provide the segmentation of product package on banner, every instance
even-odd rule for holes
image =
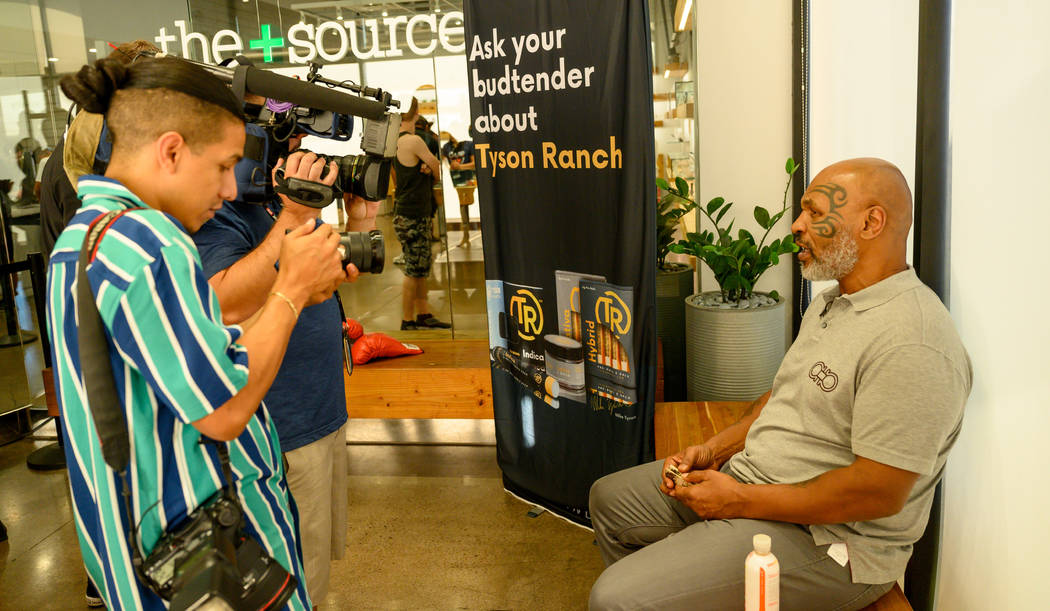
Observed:
[[[486,271],[486,292],[498,458],[507,490],[588,527],[589,486],[603,475],[653,459],[653,395],[656,357],[655,306],[655,196],[651,61],[648,4],[642,0],[553,2],[464,0],[465,45]]]

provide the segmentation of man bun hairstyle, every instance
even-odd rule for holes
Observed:
[[[103,59],[97,61],[93,64],[85,65],[74,75],[67,75],[61,79],[60,86],[64,94],[85,110],[102,115],[108,110],[111,99],[117,90],[123,87],[128,77],[128,66],[121,62],[114,60]]]
[[[75,74],[63,77],[60,86],[65,95],[87,111],[106,115],[115,150],[130,150],[155,139],[167,131],[177,131],[192,148],[218,141],[223,130],[215,128],[224,120],[244,121],[241,105],[229,88],[215,76],[193,64],[174,57],[151,58],[143,56],[128,64],[114,58],[106,58],[84,66]]]

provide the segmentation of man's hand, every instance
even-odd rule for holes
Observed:
[[[351,283],[356,282],[359,277],[360,273],[358,269],[355,264],[351,263],[346,266],[345,271],[346,277],[341,281]]]
[[[702,519],[728,519],[740,517],[741,493],[744,484],[739,483],[731,476],[712,469],[704,469],[683,474],[690,485],[677,487],[671,491],[670,495],[686,505]]]
[[[369,231],[376,228],[376,218],[381,202],[367,200],[357,195],[351,193],[347,193],[343,195],[344,206],[347,216],[345,231]]]
[[[666,475],[669,467],[673,465],[685,476],[692,471],[713,468],[713,453],[708,446],[703,444],[695,446],[691,446],[680,452],[665,459],[662,471],[660,490],[670,496],[674,496],[673,491],[676,483]]]
[[[272,180],[275,185],[277,170],[283,166],[285,178],[297,178],[330,186],[333,185],[338,174],[338,167],[335,161],[328,165],[329,169],[327,175],[323,175],[326,166],[324,160],[312,152],[294,152],[286,159],[279,159],[272,170]],[[280,197],[283,208],[282,214],[288,213],[294,216],[296,221],[304,221],[310,218],[316,218],[320,213],[320,209],[302,205],[300,205],[281,193]]]
[[[346,281],[350,266],[344,271],[338,249],[339,236],[327,223],[313,228],[315,220],[309,220],[284,236],[279,259],[280,270],[272,290],[278,291],[292,299],[299,309],[328,299],[342,281]]]

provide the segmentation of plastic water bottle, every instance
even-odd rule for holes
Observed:
[[[754,549],[747,557],[745,564],[745,611],[779,611],[779,564],[776,558],[771,552],[771,540],[769,536],[764,534],[756,534],[753,538],[753,545]]]

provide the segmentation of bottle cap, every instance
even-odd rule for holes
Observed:
[[[560,386],[558,381],[554,378],[550,376],[547,376],[544,383],[544,389],[548,395],[549,395],[553,398],[558,398],[560,393]]]
[[[769,554],[771,550],[771,539],[768,535],[762,534],[757,534],[753,536],[753,544],[755,552],[761,555]]]

